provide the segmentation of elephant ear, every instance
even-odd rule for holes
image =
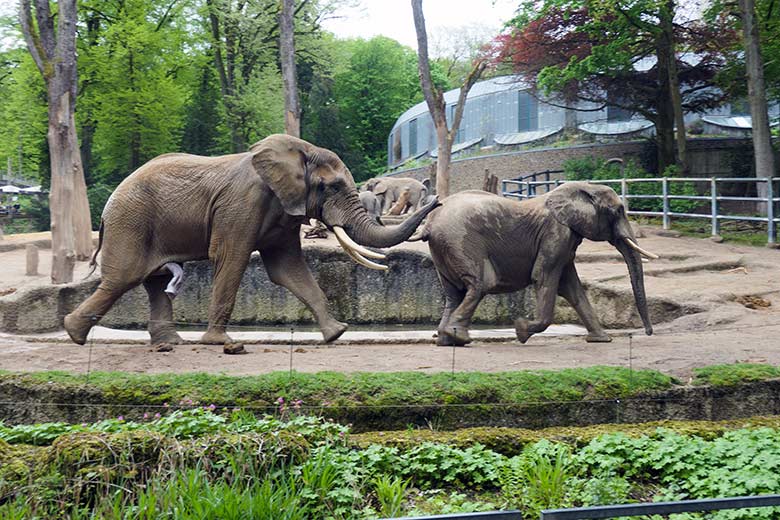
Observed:
[[[380,181],[374,186],[373,191],[375,195],[381,195],[387,192],[388,188],[389,188],[388,183]]]
[[[570,228],[580,235],[593,240],[601,240],[602,216],[598,210],[597,203],[590,194],[576,183],[569,183],[561,186],[550,192],[545,203],[547,208],[559,223]]]
[[[252,156],[252,163],[259,176],[264,180],[279,199],[286,213],[295,216],[304,216],[306,212],[307,181],[306,177],[308,164],[307,151],[312,146],[302,140],[286,135],[276,134],[268,137],[253,145],[250,149]]]

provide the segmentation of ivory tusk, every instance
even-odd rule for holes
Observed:
[[[347,234],[341,226],[334,226],[334,232],[341,243],[342,247],[351,249],[363,256],[369,258],[381,260],[386,259],[385,255],[371,251],[355,242]]]
[[[633,249],[650,259],[658,259],[661,257],[643,249],[637,244],[632,240],[628,238],[625,238],[626,243]]]
[[[371,269],[380,270],[388,270],[388,266],[376,263],[372,261],[368,260],[355,251],[351,249],[339,239],[337,235],[337,239],[345,252],[357,263]]]

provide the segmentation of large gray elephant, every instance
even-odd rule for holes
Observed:
[[[427,195],[428,190],[423,183],[413,178],[397,177],[382,177],[370,179],[365,183],[365,189],[373,192],[377,197],[380,202],[383,214],[387,212],[400,197],[402,192],[408,188],[409,190],[409,198],[408,205],[413,209],[417,209],[420,205],[421,200]]]
[[[438,330],[438,345],[463,345],[470,342],[468,329],[477,306],[485,294],[512,292],[533,285],[536,293],[537,319],[530,322],[521,317],[515,323],[517,338],[524,344],[532,334],[544,331],[552,322],[556,296],[561,295],[571,304],[588,330],[587,340],[591,342],[612,341],[599,322],[589,302],[574,265],[575,253],[583,238],[598,241],[608,241],[618,249],[627,264],[636,304],[647,335],[653,334],[649,319],[640,254],[657,258],[637,245],[623,205],[615,192],[608,187],[572,181],[532,200],[519,202],[482,191],[465,191],[450,196],[430,216],[417,237],[428,241],[433,261],[445,293],[446,303]]]
[[[151,309],[149,329],[153,343],[181,343],[172,323],[172,303],[165,291],[177,263],[208,258],[214,263],[214,278],[209,309],[209,324],[201,342],[216,345],[230,340],[225,331],[244,270],[254,249],[259,251],[271,281],[287,288],[314,313],[326,341],[336,340],[348,327],[329,315],[326,299],[304,260],[301,249],[300,225],[313,217],[330,227],[347,253],[361,265],[379,269],[388,268],[369,259],[379,260],[385,257],[362,246],[388,247],[406,240],[437,203],[423,207],[400,226],[382,227],[362,207],[351,173],[335,153],[287,135],[272,135],[253,145],[248,152],[216,157],[204,157],[186,154],[166,154],[149,161],[124,180],[112,194],[103,210],[98,251],[102,246],[101,281],[96,291],[63,321],[72,340],[83,345],[90,330],[124,292],[142,283],[148,293]]]

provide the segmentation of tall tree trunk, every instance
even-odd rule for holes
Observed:
[[[294,0],[282,0],[279,24],[280,34],[280,58],[285,100],[285,133],[300,138],[300,109],[297,88],[294,37]]]
[[[739,0],[743,28],[749,101],[752,121],[752,136],[755,158],[756,177],[773,178],[776,173],[770,132],[762,56],[760,47],[759,30],[756,20],[754,0]],[[759,196],[766,197],[767,193],[766,185],[759,184]]]
[[[658,166],[658,174],[662,174],[667,167],[676,164],[674,125],[674,109],[670,94],[670,43],[662,30],[656,37],[657,76],[658,80],[658,93],[656,101],[656,113],[655,122]]]
[[[667,66],[669,91],[674,117],[674,123],[676,127],[677,160],[677,164],[683,176],[687,175],[689,167],[687,157],[687,146],[686,133],[678,73],[676,50],[674,35],[673,17],[675,10],[674,0],[667,0],[666,5],[661,8],[661,27],[665,44],[665,48],[668,54],[668,62]]]
[[[418,45],[418,68],[422,90],[433,121],[437,138],[438,152],[437,160],[436,193],[441,198],[447,197],[450,193],[450,167],[452,146],[462,118],[468,93],[472,87],[479,79],[488,64],[483,60],[478,60],[470,71],[460,89],[459,96],[452,120],[451,126],[448,130],[446,115],[446,104],[441,90],[433,84],[428,53],[427,34],[422,7],[422,0],[411,0]]]
[[[91,222],[74,118],[77,89],[76,48],[76,29],[77,15],[76,0],[59,0],[57,8],[57,31],[54,27],[54,18],[50,10],[49,0],[35,0],[35,14],[37,25],[32,22],[31,0],[20,0],[20,19],[22,31],[29,51],[43,77],[47,87],[48,107],[48,142],[52,176],[51,181],[50,203],[52,238],[52,283],[66,283],[72,281],[75,258],[87,259],[92,251]]]

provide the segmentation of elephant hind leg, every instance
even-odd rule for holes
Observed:
[[[445,305],[443,311],[442,317],[438,326],[437,335],[437,344],[441,346],[450,346],[455,345],[455,338],[451,335],[452,329],[449,324],[452,313],[463,301],[465,294],[465,290],[459,289],[447,279],[439,273],[439,278],[445,294]]]
[[[110,309],[117,300],[128,290],[137,285],[137,281],[120,285],[110,284],[102,280],[96,291],[72,312],[64,317],[64,326],[70,337],[74,342],[81,345],[85,344],[90,331]]]
[[[149,298],[150,308],[150,317],[148,325],[152,345],[157,345],[162,343],[179,344],[183,343],[182,339],[175,330],[173,322],[173,316],[172,303],[170,297],[164,292],[168,282],[172,279],[171,275],[149,276],[143,283]]]
[[[466,287],[465,293],[461,302],[452,312],[450,316],[450,321],[446,328],[446,332],[451,336],[455,345],[460,346],[465,345],[471,342],[469,333],[469,329],[473,315],[477,307],[484,295],[484,290],[482,280],[472,279],[464,280]]]

